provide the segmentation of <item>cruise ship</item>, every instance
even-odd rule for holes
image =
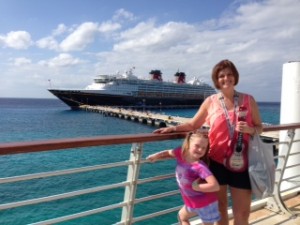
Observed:
[[[77,109],[83,105],[94,105],[128,107],[169,108],[190,108],[199,107],[199,106],[207,96],[216,93],[215,89],[206,83],[195,77],[190,81],[186,83],[186,74],[179,71],[175,73],[173,82],[167,82],[162,80],[162,72],[159,70],[151,70],[149,73],[151,79],[140,79],[133,74],[134,67],[122,73],[117,73],[114,75],[98,75],[94,78],[94,82],[83,89],[48,89],[51,93],[73,109]]]

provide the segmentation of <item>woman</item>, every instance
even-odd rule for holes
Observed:
[[[229,225],[227,209],[228,207],[227,187],[231,193],[233,215],[234,219],[234,225],[248,225],[248,219],[250,214],[251,196],[251,186],[247,169],[240,171],[234,171],[227,167],[224,162],[228,159],[228,150],[233,148],[231,143],[236,142],[237,131],[243,134],[243,140],[246,144],[250,136],[256,132],[260,134],[262,131],[262,124],[257,104],[252,96],[244,93],[237,92],[235,88],[239,80],[239,74],[234,64],[228,60],[221,60],[213,69],[212,74],[212,78],[214,85],[220,92],[211,96],[206,98],[193,118],[188,122],[177,126],[161,128],[154,131],[154,133],[165,133],[187,131],[191,131],[200,128],[204,123],[210,127],[209,134],[210,149],[209,153],[210,163],[210,168],[220,185],[220,189],[217,194],[219,202],[219,208],[221,215],[221,220],[217,223],[220,225]],[[245,106],[247,111],[242,121],[237,120],[239,116],[238,111],[240,106]]]

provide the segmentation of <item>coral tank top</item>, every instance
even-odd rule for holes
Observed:
[[[225,114],[219,98],[221,94],[215,94],[211,96],[210,95],[211,103],[208,110],[208,115],[206,119],[206,123],[210,126],[209,134],[210,148],[209,153],[209,157],[213,160],[219,163],[223,164],[225,156],[226,149],[230,141],[230,132],[229,132]],[[253,126],[252,113],[250,104],[250,100],[252,96],[250,95],[240,93],[238,94],[243,96],[242,105],[246,106],[248,111],[246,117],[246,121],[249,126]],[[235,110],[229,110],[228,113],[231,124],[235,121],[232,120],[237,119],[237,114],[235,117]]]

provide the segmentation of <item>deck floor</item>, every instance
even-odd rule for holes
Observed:
[[[292,217],[284,215],[278,214],[267,209],[263,208],[256,211],[251,212],[250,218],[249,220],[249,224],[254,225],[300,225],[300,195],[296,196],[285,201],[285,202],[289,209],[299,215],[298,217]],[[230,221],[230,225],[233,225],[233,221],[231,219]]]

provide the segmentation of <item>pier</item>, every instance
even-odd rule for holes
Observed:
[[[160,127],[175,126],[186,122],[190,120],[190,118],[175,116],[167,115],[156,113],[150,112],[146,110],[139,111],[139,110],[128,109],[115,107],[103,106],[97,106],[84,105],[80,106],[81,111],[82,110],[99,113],[105,116],[117,117],[121,119],[132,120],[130,121],[139,122],[148,125]],[[264,141],[272,143],[278,141],[279,137],[279,131],[268,131],[262,133],[261,136]],[[204,125],[203,128],[207,128],[209,127]]]
[[[135,122],[139,122],[145,124],[161,127],[172,126],[183,123],[189,120],[191,118],[186,118],[182,117],[166,115],[150,112],[146,110],[141,111],[129,109],[112,107],[104,106],[97,106],[83,105],[79,108],[86,111],[96,112],[104,115],[107,116],[117,117],[122,119],[131,120]]]

